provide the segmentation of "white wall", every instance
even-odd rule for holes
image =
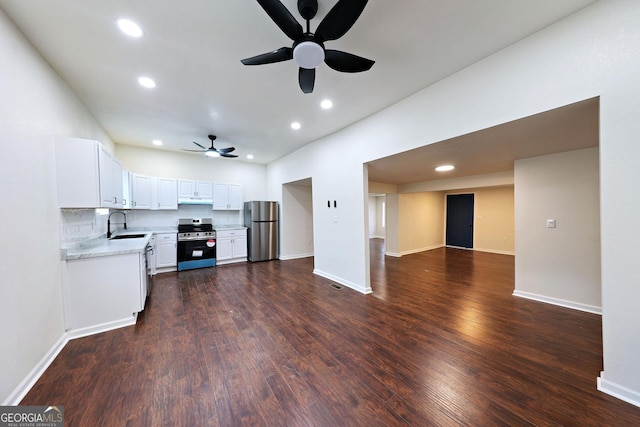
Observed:
[[[445,198],[442,192],[422,192],[416,193],[399,194],[398,238],[399,246],[399,256],[437,248],[444,246],[445,214]]]
[[[266,200],[267,195],[266,176],[266,166],[242,161],[237,159],[211,158],[202,155],[143,148],[120,144],[116,144],[115,154],[125,170],[145,175],[172,178],[194,179],[243,184],[243,200]]]
[[[600,227],[599,164],[598,147],[547,156],[518,160],[515,166],[516,255],[515,295],[545,300],[558,304],[597,313],[601,312]],[[546,228],[547,219],[556,220],[556,228]]]
[[[370,194],[368,200],[369,231],[369,238],[385,238],[386,230],[382,223],[385,206],[385,196],[377,194],[375,195]]]
[[[640,195],[635,187],[640,180],[637,158],[640,154],[640,110],[638,76],[640,72],[640,25],[640,3],[635,0],[613,0],[598,2],[578,13],[527,38],[352,126],[306,146],[268,166],[269,193],[277,197],[282,183],[312,176],[314,184],[315,261],[325,275],[358,290],[369,288],[368,277],[369,262],[365,248],[367,212],[362,206],[366,199],[363,189],[362,163],[483,129],[600,95],[601,122],[600,161],[604,367],[599,388],[640,405],[640,336],[637,332],[640,316],[637,304],[640,299],[640,246],[628,235],[637,229],[636,213],[640,208]],[[335,222],[335,213],[321,207],[326,199],[345,199]],[[343,155],[336,159],[333,153],[338,147]]]
[[[2,243],[0,247],[0,275],[2,282],[0,289],[0,340],[2,347],[0,354],[0,401],[13,404],[18,396],[12,394],[32,371],[44,368],[39,364],[50,350],[59,346],[64,333],[60,268],[60,222],[56,199],[53,139],[44,135],[63,135],[97,139],[112,147],[112,142],[71,91],[33,49],[0,10],[0,120],[0,196],[3,206],[0,228]]]

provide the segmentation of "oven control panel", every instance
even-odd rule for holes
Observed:
[[[216,231],[193,231],[191,232],[184,232],[178,233],[178,241],[193,240],[203,240],[212,239],[216,237]]]

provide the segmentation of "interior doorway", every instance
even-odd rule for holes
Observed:
[[[369,196],[368,210],[369,218],[369,238],[376,238],[385,239],[386,235],[386,198],[385,194],[378,194],[370,193]]]
[[[281,217],[280,226],[281,230],[280,253],[280,259],[291,259],[309,257],[314,257],[313,204],[313,187],[311,178],[301,180],[284,184],[282,188],[282,196]]]
[[[453,194],[447,195],[446,212],[446,246],[465,248],[469,249],[473,248],[474,220],[474,194]]]

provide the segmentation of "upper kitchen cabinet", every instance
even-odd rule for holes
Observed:
[[[132,173],[130,175],[131,196],[130,207],[132,209],[152,209],[153,185],[153,178],[148,176]]]
[[[213,189],[212,182],[208,181],[203,181],[180,179],[178,181],[178,203],[189,204],[213,204]]]
[[[177,179],[163,178],[158,177],[154,179],[155,185],[155,193],[154,191],[155,198],[153,204],[154,205],[153,209],[164,210],[174,210],[178,209],[177,202]]]
[[[123,176],[121,164],[104,146],[97,141],[65,137],[57,137],[55,141],[56,145],[56,160],[58,192],[58,205],[63,208],[124,208],[123,189]]]
[[[243,197],[242,193],[243,189],[241,184],[219,183],[213,183],[214,190],[213,195],[213,210],[243,210]]]
[[[128,196],[130,200],[126,207],[131,209],[150,210],[177,210],[177,179],[153,177],[129,172],[125,187],[125,193],[128,189],[130,195]]]

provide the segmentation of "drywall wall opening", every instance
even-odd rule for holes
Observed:
[[[281,236],[287,236],[280,241],[280,259],[289,259],[311,257],[314,255],[313,207],[312,188],[312,178],[306,179],[289,183],[283,185],[283,190],[281,212]]]

